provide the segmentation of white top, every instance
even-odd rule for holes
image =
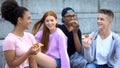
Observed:
[[[108,63],[107,62],[107,58],[110,50],[112,39],[112,31],[109,36],[105,39],[101,39],[101,38],[98,34],[97,39],[96,52],[96,59],[95,63],[101,65]]]

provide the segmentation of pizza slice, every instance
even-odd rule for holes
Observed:
[[[87,38],[91,40],[93,40],[96,39],[92,37],[88,34],[87,33],[83,39],[83,41],[86,37]]]
[[[43,46],[45,46],[41,43],[36,43],[35,46],[37,48]]]

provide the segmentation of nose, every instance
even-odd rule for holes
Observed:
[[[71,17],[71,19],[75,19],[75,17]]]
[[[51,24],[53,22],[49,21],[48,23]]]
[[[32,23],[32,20],[30,20],[30,23]]]
[[[97,18],[97,22],[100,22],[100,20],[101,19]]]

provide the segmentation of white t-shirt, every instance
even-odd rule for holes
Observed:
[[[108,60],[107,59],[110,49],[112,40],[112,31],[109,36],[105,39],[101,39],[101,38],[98,34],[97,39],[96,52],[96,59],[95,63],[101,65],[106,64]]]

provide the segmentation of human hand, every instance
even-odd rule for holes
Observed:
[[[79,24],[77,20],[71,20],[73,21],[69,21],[71,22],[71,26],[73,27],[73,32],[77,32],[79,28]]]
[[[34,46],[37,48],[43,46],[45,46],[41,43],[36,43]]]
[[[87,49],[91,48],[90,47],[90,44],[92,40],[94,40],[94,38],[92,38],[88,33],[87,35],[86,33],[85,38],[83,38],[83,43],[84,41],[83,45],[84,43],[84,48]]]
[[[31,48],[30,48],[28,52],[29,52],[30,55],[35,55],[41,50],[41,46],[43,46],[43,44],[39,43],[34,44]]]

